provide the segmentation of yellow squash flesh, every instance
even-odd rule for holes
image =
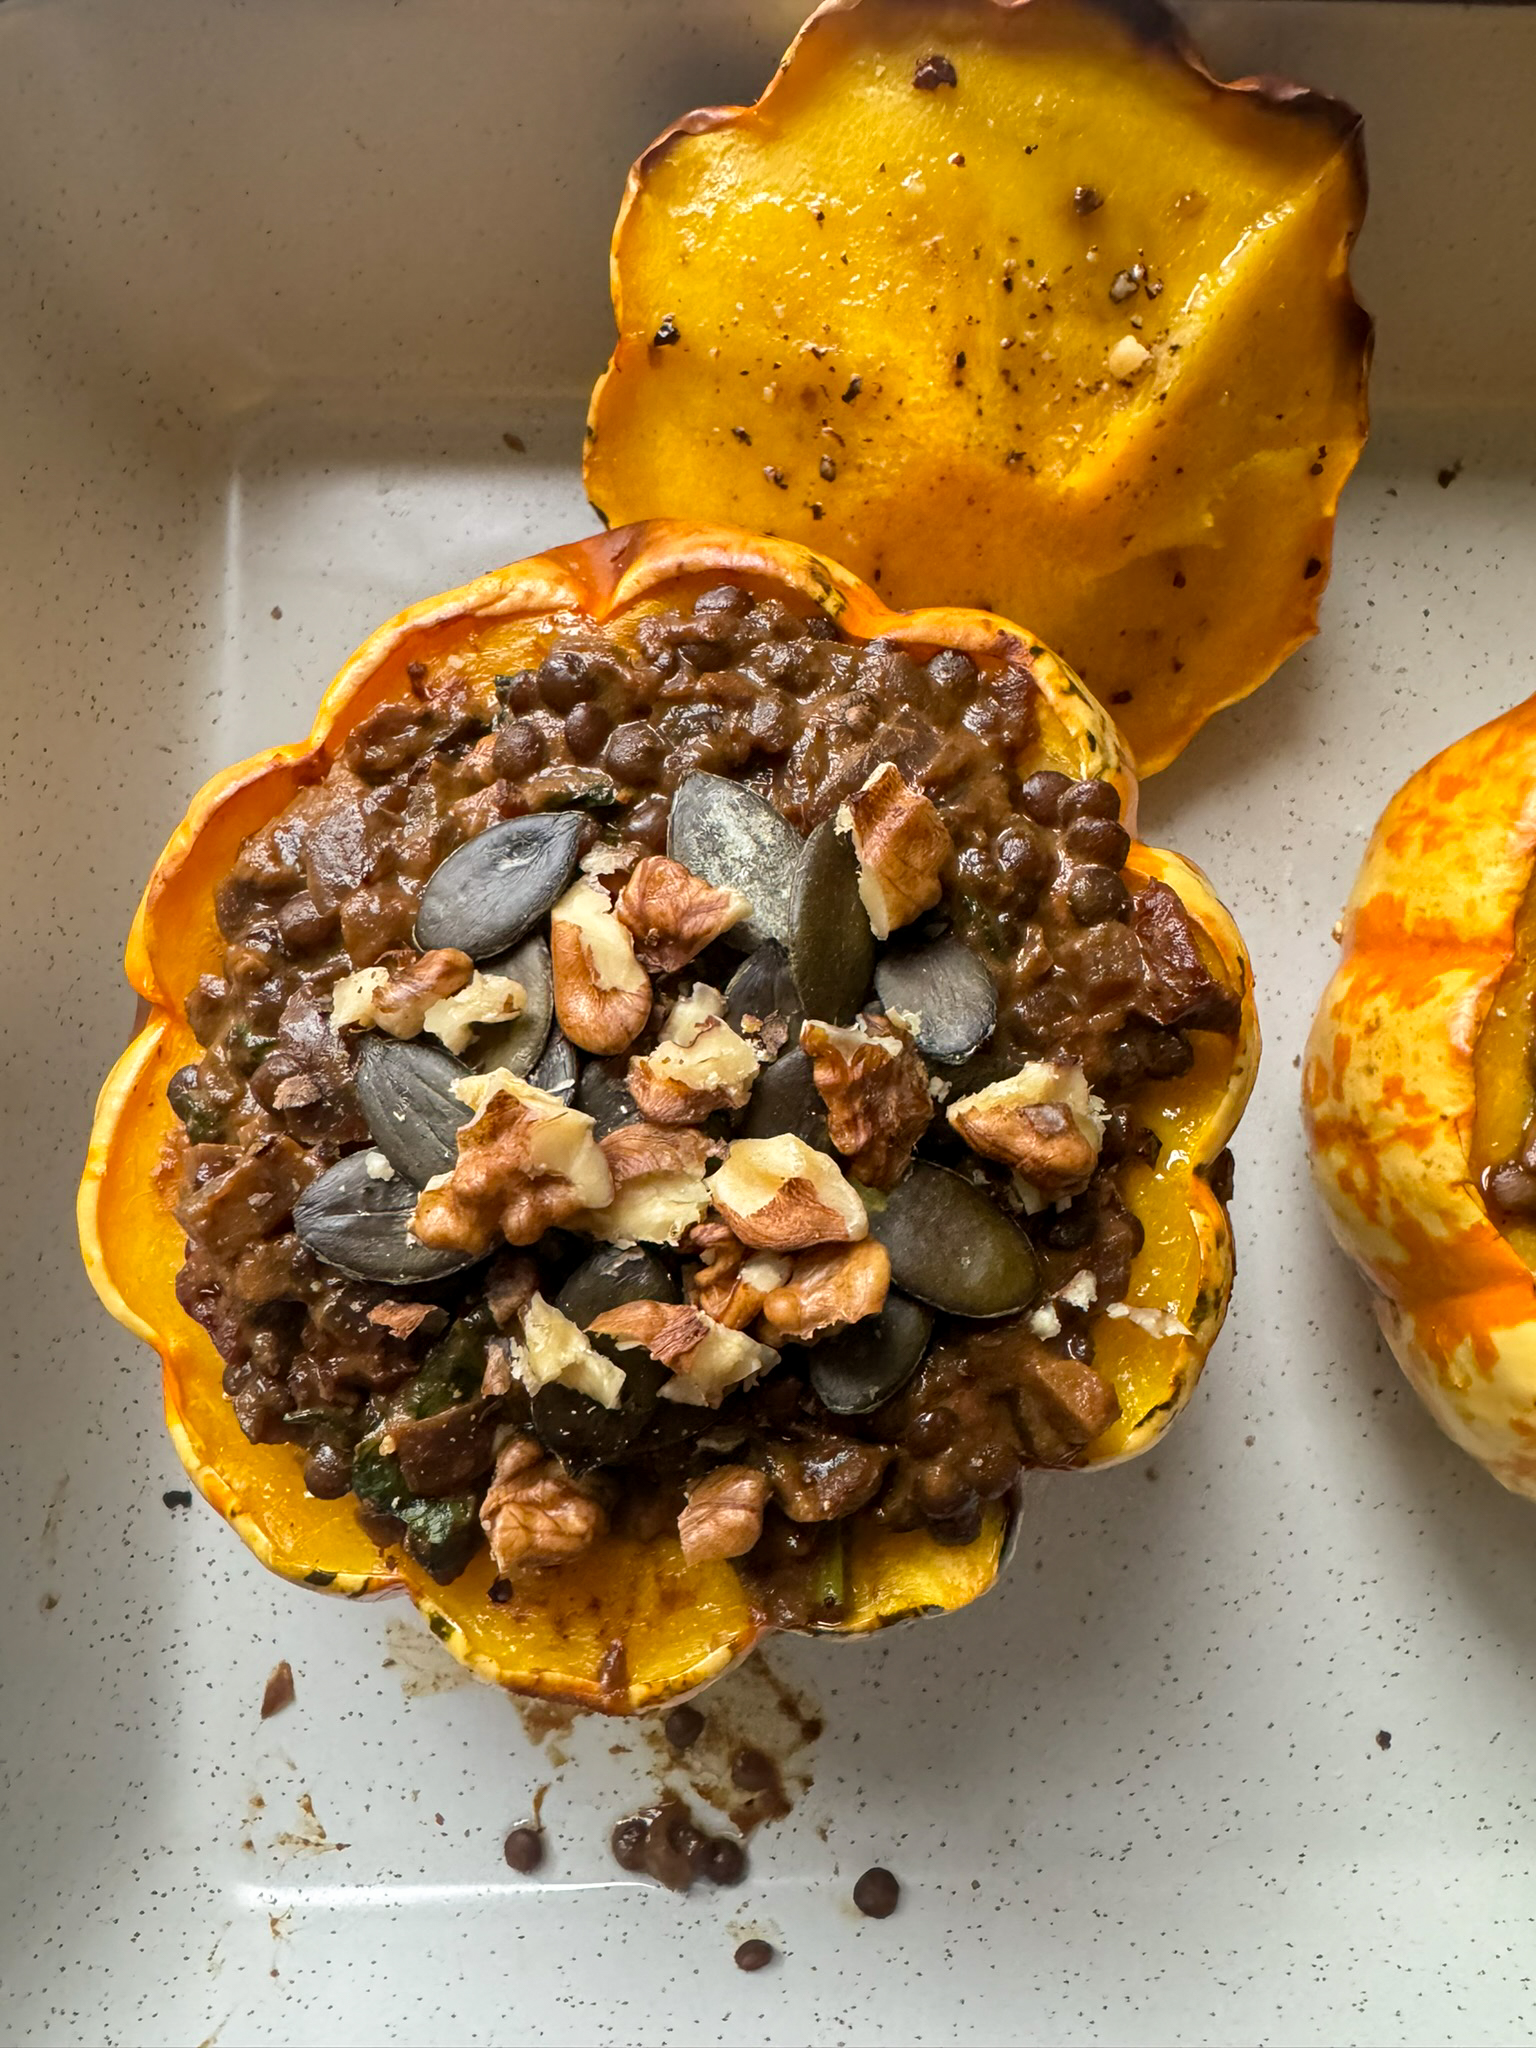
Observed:
[[[516,1691],[624,1713],[676,1698],[717,1676],[765,1633],[735,1571],[724,1563],[687,1567],[674,1538],[641,1545],[612,1537],[572,1566],[521,1583],[508,1605],[491,1605],[486,1555],[446,1588],[363,1534],[349,1501],[321,1502],[305,1494],[298,1450],[246,1442],[221,1387],[222,1364],[207,1334],[179,1309],[173,1288],[182,1257],[166,1082],[200,1051],[184,1015],[188,991],[224,957],[212,906],[242,842],[324,772],[352,729],[382,702],[410,694],[409,663],[489,688],[495,676],[534,664],[555,633],[582,617],[626,637],[646,613],[726,579],[824,609],[850,636],[1005,660],[1027,648],[1041,703],[1040,738],[1026,764],[1111,779],[1134,826],[1135,784],[1111,723],[1063,665],[1020,630],[986,614],[941,609],[900,615],[838,566],[795,545],[730,529],[657,522],[536,556],[405,611],[363,643],[327,693],[308,741],[260,756],[216,778],[199,794],[154,870],[128,942],[127,971],[150,1016],[102,1089],[78,1206],[86,1268],[108,1310],[161,1353],[169,1429],[191,1478],[266,1565],[292,1579],[355,1596],[404,1588],[448,1647],[481,1675]],[[1129,1321],[1098,1320],[1099,1365],[1119,1390],[1124,1418],[1088,1448],[1088,1463],[1109,1463],[1146,1449],[1186,1400],[1223,1318],[1232,1274],[1227,1216],[1201,1175],[1230,1137],[1251,1087],[1258,1045],[1249,966],[1235,928],[1197,871],[1174,855],[1135,844],[1129,867],[1176,889],[1243,1000],[1237,1041],[1196,1033],[1197,1064],[1182,1081],[1147,1085],[1132,1107],[1165,1141],[1155,1169],[1137,1168],[1126,1191],[1147,1232],[1129,1299],[1178,1319],[1192,1334],[1152,1335]],[[852,1634],[969,1603],[995,1581],[1012,1511],[996,1505],[969,1547],[942,1548],[922,1532],[897,1534],[858,1519],[847,1533],[845,1614],[827,1632]]]
[[[1122,725],[1144,773],[1166,766],[1214,711],[1248,694],[1315,630],[1339,493],[1364,441],[1370,324],[1352,295],[1347,258],[1365,206],[1358,116],[1339,103],[1276,81],[1215,82],[1160,7],[1080,0],[830,0],[807,24],[760,102],[687,115],[634,166],[614,237],[611,273],[619,340],[590,407],[585,479],[595,508],[614,525],[685,508],[823,546],[898,604],[977,605],[1029,621],[1073,666]],[[938,52],[957,82],[918,90],[916,68]],[[1114,281],[1140,263],[1147,275],[1129,297]],[[1143,367],[1119,375],[1126,348],[1150,351]],[[1078,187],[1103,201],[1080,212]]]
[[[1528,1224],[1499,1228],[1479,1192],[1480,1173],[1514,1153],[1533,1106],[1529,1059],[1536,977],[1536,701],[1535,697],[1448,748],[1413,776],[1387,807],[1368,847],[1342,926],[1342,957],[1315,1018],[1306,1058],[1303,1106],[1315,1177],[1336,1236],[1374,1289],[1376,1316],[1401,1368],[1443,1430],[1510,1489],[1536,1498],[1536,1235]]]

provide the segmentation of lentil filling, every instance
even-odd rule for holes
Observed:
[[[576,622],[553,627],[539,663],[484,689],[413,663],[412,692],[355,727],[330,770],[244,845],[216,900],[224,971],[202,979],[187,1009],[204,1056],[173,1077],[187,1250],[177,1294],[225,1359],[224,1388],[249,1439],[300,1446],[312,1495],[355,1496],[366,1525],[447,1581],[488,1541],[501,1578],[559,1566],[610,1527],[646,1537],[679,1529],[689,1556],[732,1558],[765,1616],[783,1626],[837,1615],[841,1521],[856,1513],[963,1544],[1027,1465],[1070,1466],[1118,1413],[1114,1391],[1093,1368],[1093,1313],[1125,1297],[1142,1230],[1121,1196],[1121,1170],[1157,1149],[1127,1104],[1138,1085],[1189,1069],[1192,1031],[1236,1032],[1239,1009],[1173,890],[1133,873],[1114,787],[1038,768],[1037,695],[1023,650],[1007,662],[843,640],[828,618],[728,585],[604,632]]]

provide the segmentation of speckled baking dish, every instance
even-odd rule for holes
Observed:
[[[1292,1070],[1365,831],[1390,790],[1434,748],[1529,690],[1536,422],[1528,396],[1536,217],[1526,106],[1536,47],[1530,11],[1256,0],[1190,10],[1216,68],[1311,78],[1365,109],[1375,187],[1358,282],[1380,325],[1373,443],[1345,505],[1322,639],[1145,791],[1142,820],[1216,873],[1253,946],[1272,1053],[1249,1119],[1235,1214],[1242,1284],[1212,1372],[1176,1437],[1140,1465],[1084,1483],[1037,1482],[1007,1587],[962,1618],[828,1656],[786,1644],[767,1667],[826,1720],[792,1818],[757,1836],[745,1884],[680,1902],[624,1878],[605,1853],[608,1826],[653,1785],[652,1740],[603,1725],[526,1728],[497,1694],[465,1683],[408,1612],[295,1599],[183,1496],[146,1353],[103,1321],[74,1259],[68,1212],[96,1080],[131,1028],[117,957],[140,880],[189,793],[216,767],[299,730],[337,657],[401,602],[590,529],[576,477],[582,403],[609,344],[605,243],[629,157],[679,109],[757,92],[800,7],[649,0],[341,0],[335,5],[10,0],[0,11],[0,568],[14,653],[4,693],[8,960],[0,1259],[10,1332],[4,1485],[13,1536],[0,1690],[7,1857],[0,1949],[0,2034],[56,2042],[658,2041],[1503,2040],[1524,2026],[1523,1777],[1514,1751],[1534,1667],[1529,1515],[1438,1438],[1376,1344],[1364,1301],[1306,1197]],[[500,1842],[543,1784],[551,1855],[534,1882],[507,1869]],[[861,1921],[849,1892],[871,1862],[902,1876],[900,1913]],[[783,1719],[767,1675],[749,1664],[729,1687],[740,1726]],[[739,1976],[730,1952],[760,1934],[783,1951],[772,1972]],[[266,1675],[288,1659],[296,1701],[263,1724]]]

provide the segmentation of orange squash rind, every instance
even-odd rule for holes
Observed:
[[[726,578],[820,606],[850,634],[1005,658],[1026,648],[1041,697],[1039,764],[1112,779],[1133,825],[1136,784],[1111,723],[1063,664],[1003,619],[968,611],[893,612],[845,570],[799,546],[728,529],[657,522],[538,555],[408,609],[369,638],[336,677],[306,742],[272,750],[218,776],[199,793],[155,868],[131,931],[126,968],[149,1017],[102,1088],[77,1208],[85,1265],[106,1308],[161,1355],[170,1434],[193,1481],[263,1562],[289,1579],[354,1596],[404,1589],[448,1647],[480,1675],[518,1692],[624,1713],[678,1698],[717,1677],[766,1632],[734,1570],[724,1562],[688,1568],[674,1539],[640,1545],[615,1538],[498,1607],[486,1598],[491,1566],[484,1553],[448,1587],[366,1536],[348,1503],[307,1496],[296,1449],[247,1443],[222,1392],[218,1353],[174,1298],[184,1241],[175,1220],[167,1080],[199,1051],[185,1018],[186,994],[223,956],[212,901],[243,840],[321,773],[362,717],[410,688],[407,663],[450,660],[471,680],[527,664],[542,637],[577,614],[613,626],[668,598]],[[1156,1336],[1128,1321],[1100,1324],[1100,1367],[1116,1379],[1125,1417],[1089,1448],[1089,1463],[1110,1463],[1148,1448],[1187,1399],[1224,1314],[1233,1269],[1227,1215],[1201,1172],[1225,1146],[1251,1087],[1258,1044],[1248,961],[1234,927],[1197,871],[1174,855],[1134,845],[1129,866],[1176,888],[1243,999],[1237,1040],[1196,1033],[1197,1065],[1182,1082],[1148,1084],[1136,1110],[1165,1140],[1156,1168],[1137,1168],[1127,1195],[1147,1229],[1130,1297],[1187,1329]],[[857,1521],[846,1538],[844,1614],[827,1632],[853,1634],[968,1604],[996,1580],[1014,1508],[1000,1502],[964,1549]]]

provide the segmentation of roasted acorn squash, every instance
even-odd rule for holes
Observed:
[[[1404,1373],[1442,1429],[1512,1491],[1536,1496],[1536,1186],[1518,1185],[1536,1103],[1531,1064],[1536,967],[1532,802],[1536,784],[1535,697],[1446,749],[1410,779],[1385,810],[1369,845],[1341,927],[1343,955],[1314,1021],[1305,1067],[1304,1110],[1314,1171],[1335,1235],[1371,1283],[1377,1320]],[[1515,1207],[1500,1207],[1496,1174],[1516,1165]]]
[[[247,1444],[221,1389],[221,1363],[206,1333],[179,1308],[173,1287],[184,1250],[166,1147],[174,1125],[165,1083],[198,1049],[185,1017],[188,992],[223,956],[213,899],[242,842],[334,761],[349,731],[382,703],[409,695],[408,665],[449,657],[469,684],[535,659],[557,616],[610,624],[726,578],[822,608],[848,636],[1004,658],[1025,653],[1042,701],[1037,765],[1113,781],[1134,824],[1134,782],[1111,723],[1063,665],[1021,631],[983,613],[939,609],[899,615],[844,570],[793,544],[726,529],[658,522],[555,549],[410,608],[366,640],[329,689],[307,742],[275,749],[220,775],[197,796],[154,870],[129,940],[126,968],[149,1017],[102,1089],[78,1206],[85,1263],[106,1307],[161,1354],[170,1431],[190,1475],[266,1565],[293,1579],[354,1596],[404,1587],[449,1648],[482,1675],[514,1690],[624,1712],[676,1697],[716,1677],[766,1631],[727,1563],[688,1568],[673,1537],[643,1545],[614,1539],[499,1606],[486,1598],[492,1567],[483,1553],[456,1582],[440,1587],[408,1559],[381,1552],[360,1529],[349,1504],[306,1496],[297,1449]],[[1087,1463],[1110,1463],[1148,1448],[1187,1399],[1224,1315],[1233,1267],[1227,1213],[1205,1174],[1226,1145],[1250,1090],[1258,1049],[1249,967],[1238,934],[1197,871],[1174,855],[1133,844],[1129,871],[1166,882],[1183,900],[1242,1004],[1236,1037],[1195,1032],[1196,1065],[1178,1082],[1147,1083],[1133,1107],[1164,1141],[1157,1165],[1130,1168],[1126,1195],[1146,1229],[1129,1296],[1147,1319],[1099,1320],[1097,1363],[1118,1391],[1123,1416],[1088,1448]],[[851,1522],[841,1634],[965,1605],[996,1579],[1011,1511],[991,1507],[978,1540],[960,1549]],[[614,1679],[614,1644],[623,1643],[623,1677]]]
[[[693,509],[825,547],[897,604],[974,604],[1030,621],[1118,718],[1144,773],[1166,766],[1212,713],[1250,693],[1316,628],[1337,500],[1364,441],[1370,324],[1352,295],[1347,261],[1366,197],[1359,118],[1341,103],[1270,78],[1218,83],[1166,12],[1147,0],[830,0],[809,20],[759,103],[686,115],[635,164],[613,239],[612,276],[619,341],[590,406],[585,480],[595,508],[613,524]]]

